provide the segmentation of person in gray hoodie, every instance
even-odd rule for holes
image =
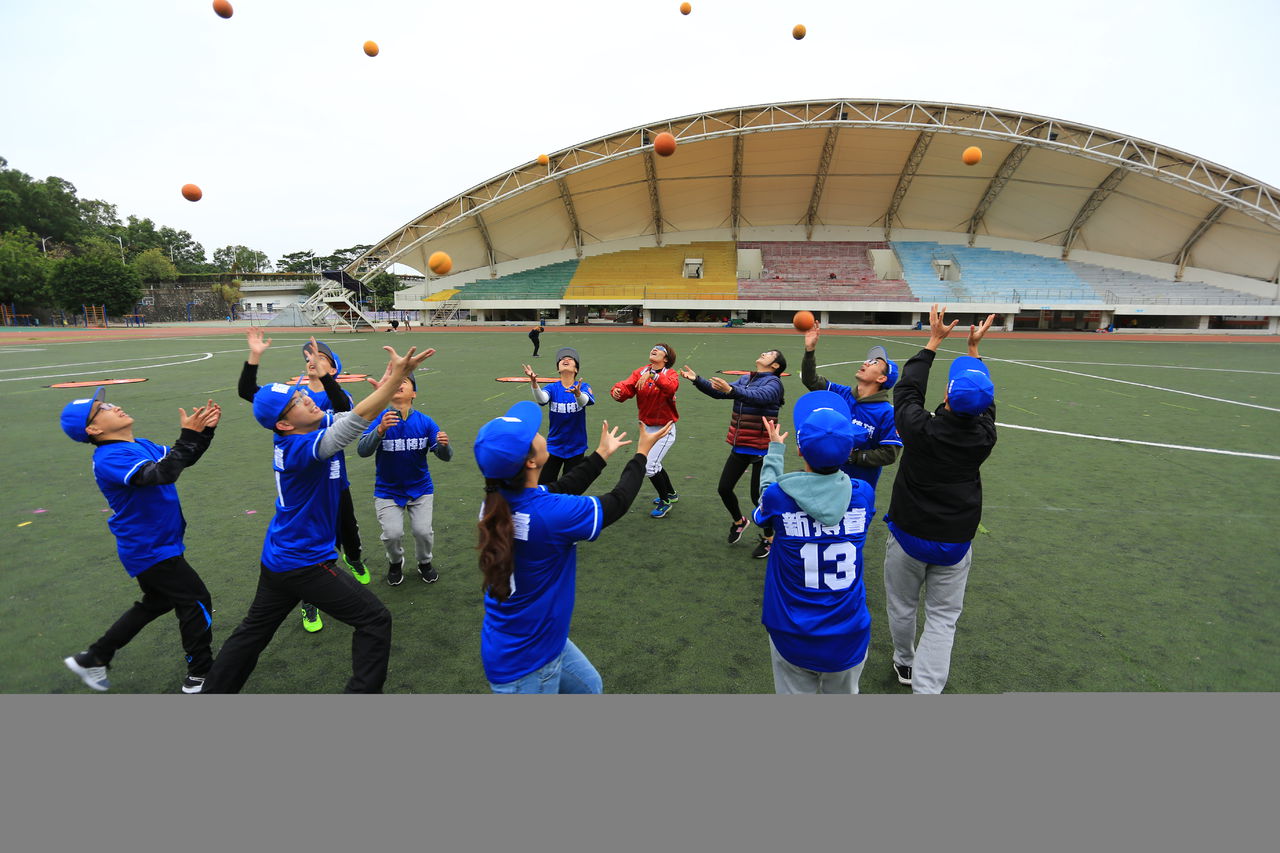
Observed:
[[[770,442],[763,466],[761,500],[752,517],[757,526],[773,525],[775,537],[766,568],[761,620],[769,635],[776,693],[856,693],[869,646],[871,619],[866,603],[863,554],[866,532],[875,512],[874,487],[841,471],[854,446],[856,436],[848,405],[839,394],[824,390],[807,393],[795,403],[796,440],[806,470],[783,474],[786,433],[780,433],[776,421],[766,421]]]

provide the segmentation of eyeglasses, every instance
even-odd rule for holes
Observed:
[[[280,412],[279,419],[283,419],[290,410],[292,408],[299,402],[301,398],[299,394],[295,394],[285,408]]]
[[[96,408],[92,412],[90,416],[86,422],[86,426],[90,425],[99,413],[105,410],[120,410],[119,406],[115,404],[106,402],[100,402]]]

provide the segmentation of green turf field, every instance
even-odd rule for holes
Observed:
[[[1001,438],[984,470],[985,508],[947,692],[1096,691],[1272,691],[1280,689],[1280,553],[1275,540],[1280,493],[1280,344],[1149,342],[1083,335],[1077,340],[992,339],[982,345],[997,386]],[[246,350],[243,337],[194,333],[189,338],[0,346],[0,400],[5,416],[4,519],[10,539],[0,573],[0,691],[37,693],[88,692],[61,662],[96,638],[138,595],[118,561],[90,464],[91,448],[68,441],[56,424],[62,404],[85,393],[47,388],[50,383],[137,375],[150,381],[107,389],[136,419],[135,434],[169,445],[178,433],[177,409],[215,398],[225,411],[209,452],[178,483],[188,523],[187,555],[214,595],[216,648],[242,617],[254,591],[262,536],[272,511],[271,441],[234,390]],[[755,528],[736,546],[725,545],[728,515],[715,495],[731,404],[706,398],[686,383],[679,395],[679,437],[665,463],[682,498],[665,520],[648,518],[653,489],[647,484],[627,517],[579,549],[578,595],[572,636],[601,672],[608,693],[771,693],[767,638],[759,620],[764,561],[751,559]],[[331,336],[347,370],[382,375],[384,343],[437,347],[420,374],[418,406],[450,433],[456,455],[450,464],[433,459],[437,584],[423,585],[410,565],[404,585],[389,588],[372,505],[373,463],[348,451],[348,466],[374,589],[395,616],[388,692],[486,692],[479,656],[480,596],[474,549],[481,483],[470,449],[479,425],[529,395],[528,385],[494,383],[496,376],[518,375],[531,350],[524,329],[505,332]],[[550,373],[556,347],[575,345],[599,402],[587,415],[593,433],[603,417],[634,432],[636,404],[611,401],[607,388],[645,360],[651,344],[665,339],[699,373],[749,368],[759,351],[779,345],[790,360],[784,427],[791,432],[790,405],[800,394],[801,337],[728,331],[665,335],[661,329],[619,329],[604,333],[552,328],[544,335],[538,369]],[[265,693],[338,692],[349,674],[350,630],[334,619],[313,636],[290,618],[267,650],[245,689]],[[111,669],[112,692],[175,692],[185,671],[175,621],[165,616],[117,655]],[[860,686],[865,693],[903,692],[892,676],[880,578],[892,468],[880,480],[877,517],[865,549],[873,638]],[[846,383],[869,346],[882,342],[900,364],[920,348],[921,338],[829,335],[818,348],[819,372]],[[302,334],[284,333],[264,357],[261,381],[282,380],[300,370]],[[947,357],[963,349],[963,337],[945,343],[928,401],[939,402]],[[590,492],[611,489],[621,466],[613,464]],[[1115,443],[1035,429],[1147,442]],[[749,504],[746,477],[738,493]]]

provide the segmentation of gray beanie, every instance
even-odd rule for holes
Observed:
[[[581,368],[581,361],[577,350],[572,347],[561,347],[556,354],[555,360],[558,365],[560,360],[566,356],[573,358],[578,371],[580,372]]]

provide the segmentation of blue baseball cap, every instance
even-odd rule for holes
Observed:
[[[60,421],[61,428],[67,436],[76,441],[89,444],[89,437],[85,430],[93,413],[95,405],[105,399],[105,386],[99,386],[89,398],[76,399],[66,404],[61,412]]]
[[[835,393],[823,390],[806,393],[796,401],[794,412],[797,440],[802,456],[813,469],[838,467],[847,461],[855,442],[850,410],[845,400]]]
[[[296,384],[274,383],[260,387],[255,394],[252,402],[253,416],[261,426],[274,431],[275,427],[297,391],[304,387],[305,378]]]
[[[335,373],[340,375],[343,371],[341,360],[333,350],[328,345],[321,341],[317,341],[317,347],[320,353],[328,357],[335,368]],[[311,343],[309,341],[302,346],[304,355],[311,351]]]
[[[885,390],[891,389],[897,382],[899,375],[899,368],[897,364],[888,358],[886,350],[883,346],[874,346],[869,350],[866,361],[879,360],[884,360],[886,367],[885,380],[881,387]]]
[[[474,446],[474,453],[479,469],[487,479],[507,480],[519,473],[529,455],[530,446],[541,425],[542,410],[535,402],[528,400],[514,404],[504,415],[485,423],[479,431]]]
[[[951,411],[961,415],[976,415],[986,411],[994,401],[994,386],[986,365],[978,358],[963,355],[953,361],[949,370],[946,401]]]

